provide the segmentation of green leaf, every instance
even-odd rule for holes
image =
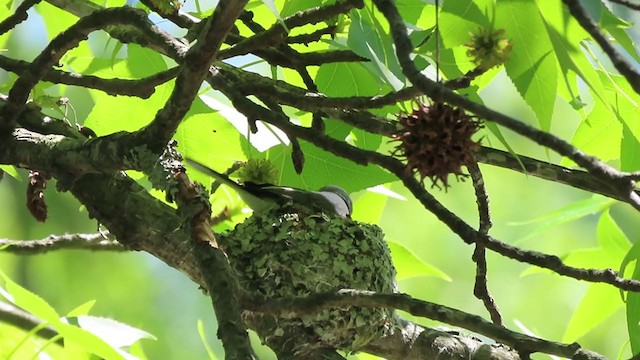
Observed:
[[[92,92],[95,103],[95,105],[85,121],[84,125],[90,128],[100,136],[109,134],[120,131],[136,131],[148,124],[152,121],[157,111],[162,108],[168,99],[173,88],[173,82],[157,86],[154,94],[149,99],[142,99],[133,97],[123,96],[114,97],[101,92]]]
[[[432,21],[434,21],[435,15],[435,7],[431,4],[426,3],[422,0],[395,0],[394,3],[398,11],[401,15],[404,21],[416,25],[421,26],[425,25],[420,23],[422,19],[420,18],[431,18]],[[431,27],[428,24],[427,27]]]
[[[567,8],[560,2],[550,2],[542,0],[537,0],[539,9],[543,15],[548,36],[552,44],[560,66],[561,74],[564,80],[564,91],[559,93],[575,106],[582,106],[576,75],[580,77],[588,86],[592,93],[602,101],[606,101],[605,90],[598,74],[583,51],[578,45],[585,39],[590,36],[569,13]]]
[[[150,76],[168,69],[168,67],[162,56],[157,52],[147,48],[134,44],[129,44],[127,47],[127,65],[133,78],[140,78]]]
[[[58,323],[55,328],[65,339],[65,347],[72,346],[83,350],[89,353],[94,354],[102,358],[110,360],[122,360],[120,359],[134,360],[127,354],[119,349],[115,349],[97,336],[76,326],[63,323]]]
[[[121,348],[128,347],[142,339],[150,339],[157,340],[154,336],[142,330],[109,318],[90,316],[77,316],[77,322],[81,328],[99,337],[112,347],[117,349]]]
[[[563,341],[572,342],[585,335],[624,305],[617,293],[616,289],[606,284],[591,284],[576,310],[573,314],[563,337]],[[631,246],[630,241],[614,221],[609,212],[605,211],[600,218],[597,230],[599,247],[595,249],[578,250],[570,253],[565,260],[568,265],[582,267],[615,268],[623,256],[628,253]]]
[[[538,224],[535,228],[530,231],[523,237],[518,240],[515,244],[519,244],[549,229],[581,218],[590,215],[600,212],[612,206],[617,201],[600,195],[593,195],[592,197],[575,202],[558,210],[544,216],[521,222],[513,222],[509,225],[522,226],[520,225]]]
[[[39,296],[22,287],[10,279],[4,272],[0,271],[0,277],[4,282],[4,289],[0,287],[0,293],[12,303],[20,307],[26,311],[40,318],[54,326],[60,324],[60,317],[53,307],[49,305],[46,301]]]
[[[396,90],[401,89],[404,85],[404,76],[400,66],[396,59],[393,45],[389,36],[369,8],[365,8],[363,11],[351,11],[351,18],[352,22],[349,28],[349,36],[347,40],[347,44],[352,51],[361,56],[370,59],[373,71],[378,74],[379,79],[383,82],[390,84]]]
[[[323,4],[324,0],[297,0],[295,1],[286,1],[282,9],[279,14],[279,15],[283,17],[287,17],[299,11],[307,10],[307,9],[319,6]]]
[[[96,300],[89,300],[83,304],[79,306],[78,306],[69,312],[66,316],[67,317],[75,317],[83,315],[87,315],[96,303]]]
[[[607,284],[591,284],[571,318],[563,336],[562,342],[572,343],[588,333],[612,315],[624,305],[618,295],[616,289]]]
[[[630,241],[611,217],[608,211],[604,211],[600,218],[597,229],[597,238],[599,248],[579,250],[570,253],[565,259],[566,264],[579,267],[598,268],[615,268],[631,247]],[[623,305],[616,289],[606,284],[591,284],[572,317],[563,338],[564,342],[573,342],[589,332],[609,317]]]
[[[349,160],[339,157],[323,150],[305,141],[300,141],[301,148],[305,158],[305,165],[301,175],[296,174],[291,159],[291,150],[288,146],[282,145],[275,146],[268,151],[268,158],[278,167],[280,174],[280,185],[286,185],[305,189],[316,190],[324,186],[331,184],[339,185],[349,192],[353,192],[377,185],[397,180],[393,175],[374,165],[364,166],[355,164]]]
[[[0,164],[0,170],[3,171],[15,179],[21,181],[22,179],[19,172],[18,172],[16,167],[12,165],[8,165]]]
[[[372,96],[380,93],[383,89],[383,85],[378,83],[372,75],[360,63],[331,63],[320,66],[315,79],[319,91],[329,96],[341,97],[358,96]]]
[[[386,239],[391,252],[392,258],[397,271],[397,280],[401,280],[415,277],[426,276],[432,276],[437,277],[449,282],[452,280],[447,274],[434,266],[425,262],[420,259],[408,249],[399,243],[392,240]]]
[[[557,62],[551,42],[546,32],[545,26],[537,6],[534,2],[522,0],[497,0],[495,29],[505,29],[507,38],[511,41],[513,48],[509,59],[505,65],[506,72],[523,98],[536,114],[541,128],[547,132],[550,128],[557,90]]]
[[[213,111],[198,97],[192,105],[189,111],[180,125],[174,137],[178,142],[178,148],[184,156],[204,161],[218,169],[228,167],[237,161],[246,161],[243,145],[246,141],[233,125],[224,118],[220,112]]]
[[[285,29],[288,33],[290,31],[289,30],[286,25],[278,10],[277,9],[273,0],[261,0],[269,9],[274,15]]]
[[[620,154],[620,149],[622,134],[622,125],[615,116],[611,116],[611,112],[608,106],[596,98],[595,106],[584,121],[580,123],[573,137],[571,143],[582,150],[605,161],[618,158]]]
[[[613,13],[601,2],[599,2],[601,10],[600,24],[627,52],[630,55],[637,61],[640,61],[640,56],[638,55],[637,48],[629,34],[624,30],[627,28],[631,28],[634,24],[627,21],[617,16]]]
[[[442,6],[439,18],[442,43],[446,48],[452,48],[463,44],[469,41],[470,37],[470,33],[475,32],[480,28],[488,28],[490,25],[490,21],[486,15],[486,11],[494,7],[489,0],[478,1],[468,0],[457,0],[455,1],[445,1]]]
[[[352,217],[354,220],[366,223],[374,224],[378,224],[380,220],[386,204],[388,197],[380,192],[367,189],[358,197],[354,201],[353,207],[354,211]],[[379,186],[385,188],[383,184]]]
[[[640,353],[640,293],[634,292],[630,292],[628,296],[626,310],[628,331],[632,352],[634,355]],[[633,279],[640,280],[640,267],[636,262],[636,267],[633,275]]]
[[[203,344],[208,355],[210,360],[216,360],[216,357],[207,340],[206,337],[203,321],[199,318],[197,322],[197,327],[198,333]]]

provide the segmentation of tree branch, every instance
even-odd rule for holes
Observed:
[[[625,178],[624,174],[594,157],[586,154],[567,142],[549,133],[537,129],[523,122],[488,108],[481,104],[476,103],[463,96],[457,94],[444,86],[429,79],[421,73],[413,62],[411,55],[413,48],[403,20],[392,0],[373,0],[377,7],[389,22],[394,43],[396,47],[396,54],[405,76],[419,89],[425,94],[438,101],[444,101],[459,106],[480,117],[504,126],[525,137],[560,154],[569,158],[604,182],[616,193],[628,199],[628,203],[640,211],[640,197],[633,192],[634,183]]]
[[[155,27],[148,20],[144,11],[126,7],[124,8],[111,8],[95,12],[82,18],[68,29],[55,37],[24,71],[14,84],[9,92],[7,103],[0,112],[0,134],[7,134],[14,126],[14,122],[22,111],[32,89],[50,70],[62,57],[66,52],[75,47],[93,31],[104,28],[108,25],[117,24],[131,25],[146,30],[148,35],[153,37],[159,42],[166,41],[163,33],[155,31]]]
[[[55,342],[59,345],[63,346],[63,341],[60,337],[59,333],[56,330],[49,326],[44,326],[44,322],[33,315],[11,304],[4,302],[0,302],[0,321],[16,327],[28,332],[29,331],[36,327],[42,327],[35,334],[45,339],[51,339],[58,338]]]
[[[577,0],[562,0],[572,15],[578,22],[592,37],[596,41],[612,62],[615,67],[621,75],[625,77],[637,94],[640,94],[640,74],[633,65],[626,61],[622,55],[617,51],[613,45],[600,30],[595,22],[587,13]]]
[[[488,337],[513,348],[519,352],[527,354],[538,352],[570,358],[574,358],[580,353],[586,352],[577,343],[565,344],[549,341],[518,333],[485,320],[477,315],[470,314],[445,306],[413,298],[405,294],[384,294],[361,290],[344,289],[337,292],[314,294],[306,297],[292,298],[268,299],[267,297],[255,295],[251,297],[241,299],[243,308],[252,311],[273,314],[286,318],[297,317],[304,314],[313,314],[328,309],[350,306],[379,307],[391,308],[405,311],[413,315],[427,318],[463,328]],[[602,356],[593,353],[597,358]]]
[[[192,214],[190,220],[191,242],[197,263],[203,275],[212,302],[219,328],[218,335],[224,346],[226,359],[255,359],[247,331],[241,316],[241,309],[239,304],[240,288],[225,253],[221,250],[211,229],[211,212],[209,203],[205,200],[206,196],[204,189],[193,184],[184,173],[178,173],[176,177],[178,184],[179,194],[176,198],[180,211]]]
[[[42,0],[25,0],[17,7],[13,14],[12,14],[0,23],[0,35],[4,34],[22,22],[26,20],[28,16],[27,11],[35,5],[39,3]]]
[[[639,10],[640,12],[640,4],[634,3],[628,0],[609,0],[610,2],[619,4],[627,7],[634,10]]]
[[[361,165],[376,164],[395,174],[421,203],[467,243],[479,243],[492,250],[507,257],[554,271],[559,274],[581,280],[607,283],[624,290],[640,291],[640,281],[619,277],[616,272],[610,269],[601,270],[577,268],[565,265],[557,256],[544,254],[539,252],[521,249],[509,245],[477,231],[445,207],[426,191],[420,182],[411,175],[406,174],[404,164],[395,158],[355,147],[344,142],[330,137],[311,129],[292,124],[284,115],[274,113],[256,104],[237,93],[232,86],[221,81],[217,81],[215,85],[230,98],[235,108],[242,112],[249,118],[260,119],[278,127],[290,136],[306,140],[321,148],[334,154],[348,159]]]
[[[497,325],[502,325],[502,317],[496,304],[488,289],[487,282],[487,268],[486,253],[484,245],[476,243],[472,259],[476,264],[476,273],[474,289],[474,295],[481,300],[489,313],[493,322]],[[489,207],[489,200],[481,171],[476,162],[467,165],[472,181],[476,197],[479,217],[479,227],[478,231],[487,236],[492,225]]]
[[[79,86],[86,88],[101,90],[110,95],[121,95],[134,96],[146,99],[150,97],[155,91],[155,87],[172,79],[177,75],[179,68],[175,67],[141,79],[106,79],[95,76],[75,73],[71,73],[55,69],[52,69],[43,76],[42,80],[56,83]],[[6,57],[0,55],[0,67],[16,74],[21,74],[31,65],[27,62]]]
[[[97,251],[127,251],[127,249],[114,238],[111,234],[96,233],[94,234],[78,234],[50,235],[46,238],[39,240],[20,240],[0,239],[0,248],[2,252],[24,255],[41,254],[51,251],[63,249],[75,249]]]
[[[176,80],[175,86],[166,104],[156,115],[152,123],[142,130],[139,135],[140,140],[150,148],[152,152],[160,154],[175,132],[179,124],[190,107],[205,77],[209,72],[211,64],[215,59],[222,44],[248,0],[220,0],[212,16],[206,20],[208,28],[198,39],[196,43],[184,56],[179,74]]]

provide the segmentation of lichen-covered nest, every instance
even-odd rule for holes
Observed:
[[[360,223],[337,216],[312,213],[307,209],[287,206],[273,208],[256,214],[219,239],[238,275],[240,284],[245,290],[276,298],[280,297],[305,296],[313,293],[351,289],[368,290],[385,293],[395,292],[395,269],[381,229],[374,225]],[[247,324],[259,334],[263,341],[278,353],[300,356],[318,349],[341,349],[353,352],[391,330],[395,315],[391,309],[351,307],[329,310],[316,314],[293,319],[283,319],[272,316],[248,312],[243,313]]]

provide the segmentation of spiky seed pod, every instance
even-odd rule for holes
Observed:
[[[243,164],[237,172],[237,176],[242,183],[251,182],[258,184],[278,184],[278,170],[269,159],[250,159],[245,163]]]
[[[406,159],[406,173],[418,173],[422,182],[426,178],[430,178],[433,186],[439,187],[438,180],[442,183],[446,190],[449,186],[447,180],[449,173],[460,177],[468,176],[462,172],[461,167],[474,162],[474,153],[478,150],[480,143],[470,139],[482,125],[478,120],[468,115],[460,108],[455,108],[443,103],[436,103],[432,105],[418,103],[418,107],[412,113],[399,118],[399,122],[402,128],[395,134],[394,139],[400,141],[393,153]]]
[[[464,44],[469,48],[467,51],[467,56],[471,57],[475,65],[484,70],[503,64],[508,60],[508,55],[512,49],[512,45],[510,41],[504,37],[505,30],[501,29],[495,31],[490,28],[481,28],[475,33],[470,33],[470,41]]]

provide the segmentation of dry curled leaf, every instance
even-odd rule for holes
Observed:
[[[302,173],[304,165],[305,157],[304,159],[304,154],[301,149],[298,140],[294,138],[291,139],[292,151],[292,159],[295,171],[299,175]]]

